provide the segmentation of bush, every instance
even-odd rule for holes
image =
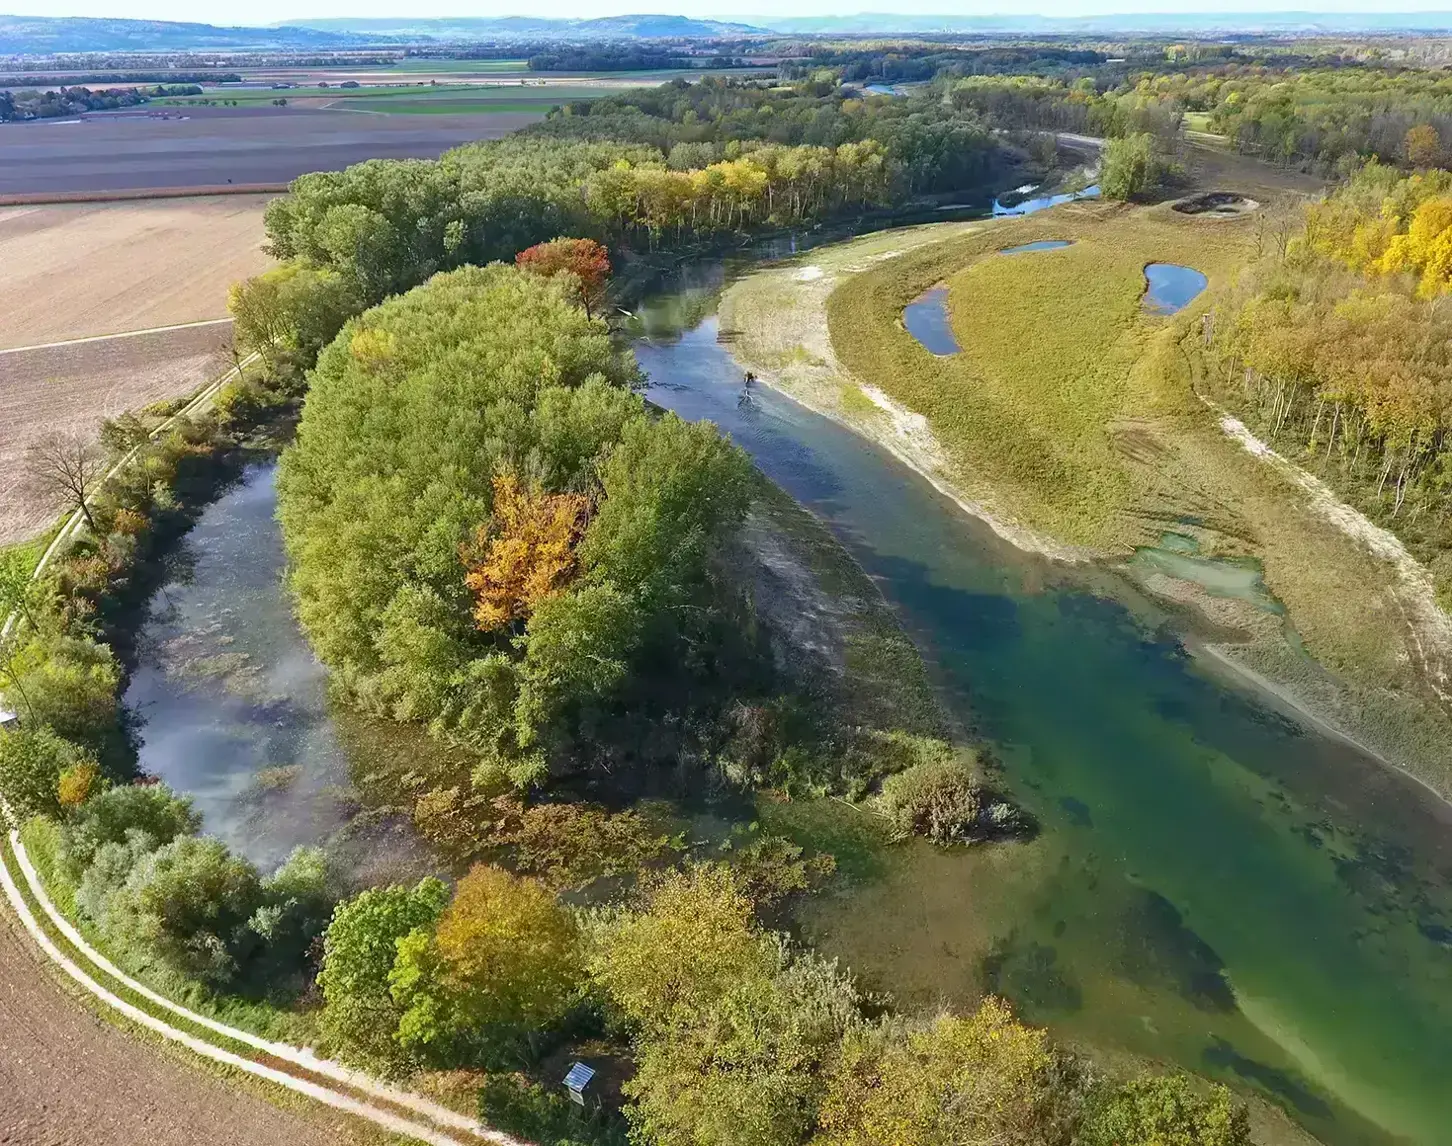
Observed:
[[[60,813],[59,793],[61,777],[67,770],[95,765],[82,750],[44,726],[21,728],[9,733],[0,733],[0,794],[18,821],[23,821],[35,815]]]
[[[263,903],[248,921],[248,928],[265,947],[260,978],[267,979],[278,974],[292,972],[302,965],[315,940],[324,932],[337,899],[336,888],[337,881],[325,852],[318,847],[298,847],[262,887]]]
[[[200,825],[200,817],[193,811],[189,798],[176,796],[166,785],[121,785],[104,791],[88,800],[65,825],[62,852],[67,866],[77,877],[89,867],[99,850],[108,843],[121,843],[132,830],[143,832],[154,841],[153,847],[161,847],[179,837],[194,833]]]
[[[920,835],[940,844],[967,842],[973,838],[983,810],[980,782],[975,768],[958,757],[947,757],[920,763],[885,779],[878,803],[899,836]]]
[[[171,969],[215,986],[230,982],[255,941],[245,924],[261,904],[262,888],[256,869],[245,860],[232,855],[220,841],[187,835],[141,857],[124,884],[111,898],[105,912],[107,930],[136,956],[157,958]]]
[[[28,703],[27,714],[35,724],[47,726],[61,737],[87,749],[105,767],[117,772],[129,763],[130,755],[121,724],[117,695],[122,673],[109,647],[85,638],[46,632],[34,638],[21,655],[17,676]],[[99,575],[104,586],[108,573],[103,564]]]
[[[1251,1146],[1248,1112],[1243,1104],[1235,1103],[1228,1089],[1220,1085],[1209,1088],[1208,1093],[1199,1093],[1185,1075],[1139,1077],[1103,1093],[1091,1106],[1080,1141],[1086,1146]]]
[[[1172,165],[1161,156],[1156,138],[1148,133],[1138,133],[1107,140],[1104,148],[1099,183],[1104,198],[1116,200],[1136,200],[1144,197],[1160,187],[1171,173]]]

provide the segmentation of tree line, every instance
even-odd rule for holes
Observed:
[[[1443,601],[1452,600],[1452,374],[1452,322],[1444,304],[1452,285],[1452,174],[1438,169],[1406,176],[1394,168],[1372,163],[1328,198],[1310,208],[1302,236],[1283,255],[1274,251],[1218,302],[1206,334],[1221,387],[1276,446],[1323,475],[1371,517],[1390,527],[1433,569]]]
[[[195,84],[160,84],[150,88],[128,87],[124,88],[91,89],[83,86],[63,87],[52,90],[25,89],[12,91],[0,91],[0,122],[69,116],[87,111],[106,110],[141,105],[153,98],[201,94],[203,89]]]

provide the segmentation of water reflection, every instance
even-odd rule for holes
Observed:
[[[947,309],[948,292],[946,287],[938,286],[926,291],[907,305],[903,313],[903,323],[906,328],[920,344],[937,356],[946,356],[958,353],[961,349],[952,332]]]
[[[1206,288],[1208,280],[1204,274],[1190,267],[1166,263],[1151,263],[1144,268],[1147,286],[1144,298],[1144,306],[1154,313],[1167,315],[1175,313],[1182,309]]]
[[[168,582],[157,592],[138,640],[138,661],[123,701],[141,719],[139,768],[192,797],[206,831],[267,870],[281,862],[296,845],[331,842],[346,854],[350,873],[361,885],[432,867],[429,857],[400,818],[368,811],[352,785],[349,759],[340,744],[328,705],[326,672],[297,628],[281,577],[285,560],[275,514],[275,462],[250,466],[239,483],[206,509],[185,541]]]

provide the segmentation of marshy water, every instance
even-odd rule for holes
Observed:
[[[922,845],[874,848],[844,867],[856,877],[804,905],[796,922],[806,937],[911,1008],[967,1002],[992,989],[1072,1042],[1183,1065],[1266,1095],[1334,1146],[1445,1146],[1452,1121],[1452,902],[1452,809],[1394,770],[1293,722],[1189,656],[1183,623],[1111,569],[1066,569],[1015,550],[873,444],[763,387],[743,392],[741,370],[718,340],[711,304],[718,274],[660,293],[639,308],[637,352],[655,403],[728,430],[770,478],[817,513],[878,583],[925,654],[950,711],[997,747],[1004,785],[1042,824],[1034,842],[949,851]],[[127,700],[142,716],[142,767],[195,796],[208,828],[265,864],[299,842],[344,838],[383,858],[360,881],[421,860],[405,826],[369,815],[352,786],[360,743],[404,760],[432,747],[331,711],[321,672],[293,622],[284,588],[271,467],[259,466],[207,511],[187,541],[177,574],[157,597]],[[1210,562],[1170,535],[1145,559],[1233,594],[1263,594],[1253,566]],[[862,813],[831,801],[799,809],[824,844],[862,838]]]
[[[284,556],[276,509],[275,462],[251,464],[237,483],[207,508],[174,556],[170,577],[153,599],[138,645],[138,660],[123,701],[140,722],[139,768],[191,797],[207,831],[269,871],[299,844],[328,844],[337,850],[359,885],[431,870],[434,864],[403,818],[365,805],[353,782],[360,761],[376,765],[378,752],[403,756],[426,747],[428,741],[372,732],[357,718],[336,719],[328,700],[327,677],[295,621],[283,582]]]
[[[1144,298],[1145,307],[1156,314],[1169,315],[1182,309],[1206,288],[1208,280],[1204,274],[1190,267],[1166,263],[1151,263],[1144,268],[1147,286]]]

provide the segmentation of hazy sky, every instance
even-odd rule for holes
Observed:
[[[1026,4],[1009,0],[986,0],[980,4],[941,0],[866,0],[848,5],[836,0],[778,0],[779,6],[759,0],[523,0],[479,4],[478,0],[249,0],[244,4],[183,0],[129,0],[119,5],[112,0],[0,0],[0,12],[21,15],[120,17],[253,25],[316,17],[465,16],[525,15],[559,17],[581,17],[648,12],[738,18],[769,12],[778,17],[789,15],[842,15],[859,11],[912,13],[1081,15],[1129,12],[1251,12],[1262,11],[1356,12],[1361,11],[1422,12],[1452,10],[1449,0],[1322,0],[1313,4],[1303,0],[1131,0],[1040,0]]]

